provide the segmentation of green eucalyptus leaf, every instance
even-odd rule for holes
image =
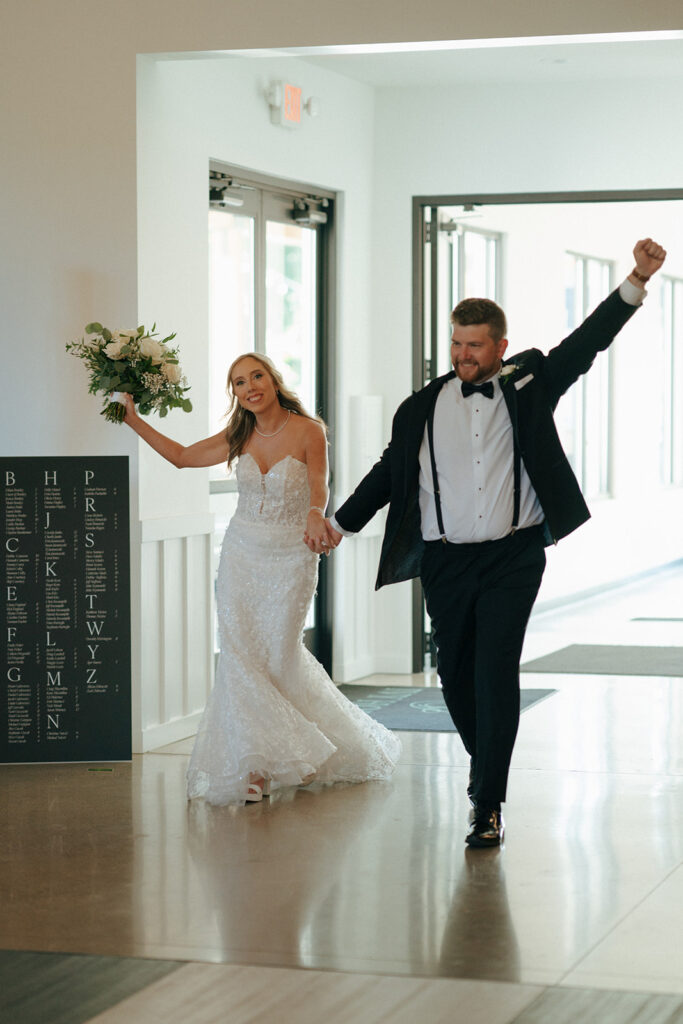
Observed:
[[[112,337],[111,333],[107,328],[103,328],[100,333],[101,333],[103,338],[108,342],[111,341]]]
[[[85,334],[100,334],[103,332],[103,328],[101,324],[97,322],[93,322],[86,325],[85,330]]]

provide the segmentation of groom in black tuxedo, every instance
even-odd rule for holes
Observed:
[[[505,830],[500,804],[505,800],[508,773],[519,720],[519,667],[525,630],[545,567],[545,546],[566,536],[589,518],[589,511],[561,446],[552,415],[561,396],[591,366],[597,353],[607,348],[644,299],[644,285],[663,263],[666,251],[649,238],[636,243],[634,272],[573,332],[546,356],[537,349],[525,350],[506,363],[506,321],[502,309],[488,299],[465,299],[451,312],[453,371],[436,379],[404,401],[395,414],[390,442],[379,460],[328,522],[328,544],[335,547],[345,535],[358,532],[385,503],[390,502],[375,588],[420,576],[432,625],[438,669],[446,704],[472,762],[468,790],[474,813],[466,842],[475,847],[500,845]]]

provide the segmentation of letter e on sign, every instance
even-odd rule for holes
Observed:
[[[301,101],[302,89],[293,85],[285,83],[284,88],[284,123],[291,125],[299,125],[301,122]]]

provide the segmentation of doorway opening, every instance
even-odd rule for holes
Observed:
[[[226,377],[228,368],[239,355],[253,351],[267,354],[282,372],[286,385],[297,393],[306,409],[321,416],[332,431],[334,416],[334,217],[335,193],[281,180],[211,161],[209,172],[210,415],[213,431],[222,427],[227,409]],[[309,612],[304,635],[305,643],[329,672],[331,665],[332,570],[328,559],[321,559],[318,592]],[[237,483],[219,465],[210,471],[210,506],[215,518],[213,547],[214,579],[223,536],[237,503]]]
[[[683,189],[629,192],[422,196],[413,198],[413,389],[450,370],[450,312],[460,299],[469,296],[489,297],[505,308],[510,326],[510,355],[532,346],[546,351],[571,332],[625,275],[621,266],[636,240],[649,235],[673,242],[683,228]],[[665,491],[683,486],[683,414],[675,403],[673,388],[683,366],[683,262],[671,253],[663,270],[649,285],[645,312],[637,314],[638,329],[647,341],[647,363],[623,358],[623,342],[598,355],[593,368],[562,398],[555,417],[563,446],[590,506],[625,503],[623,481],[628,472],[641,474],[646,487],[665,497]],[[436,664],[431,632],[419,580],[413,585],[413,672]],[[640,422],[649,424],[640,439],[628,432],[628,397],[645,371],[654,384],[653,396],[639,407]]]

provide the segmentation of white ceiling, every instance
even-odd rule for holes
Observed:
[[[648,39],[640,41],[578,42],[544,43],[540,45],[503,45],[391,53],[369,53],[316,56],[307,52],[302,59],[375,87],[432,87],[443,84],[499,82],[536,83],[600,80],[619,80],[644,82],[650,79],[683,78],[683,39]],[[656,104],[656,88],[652,98]]]

